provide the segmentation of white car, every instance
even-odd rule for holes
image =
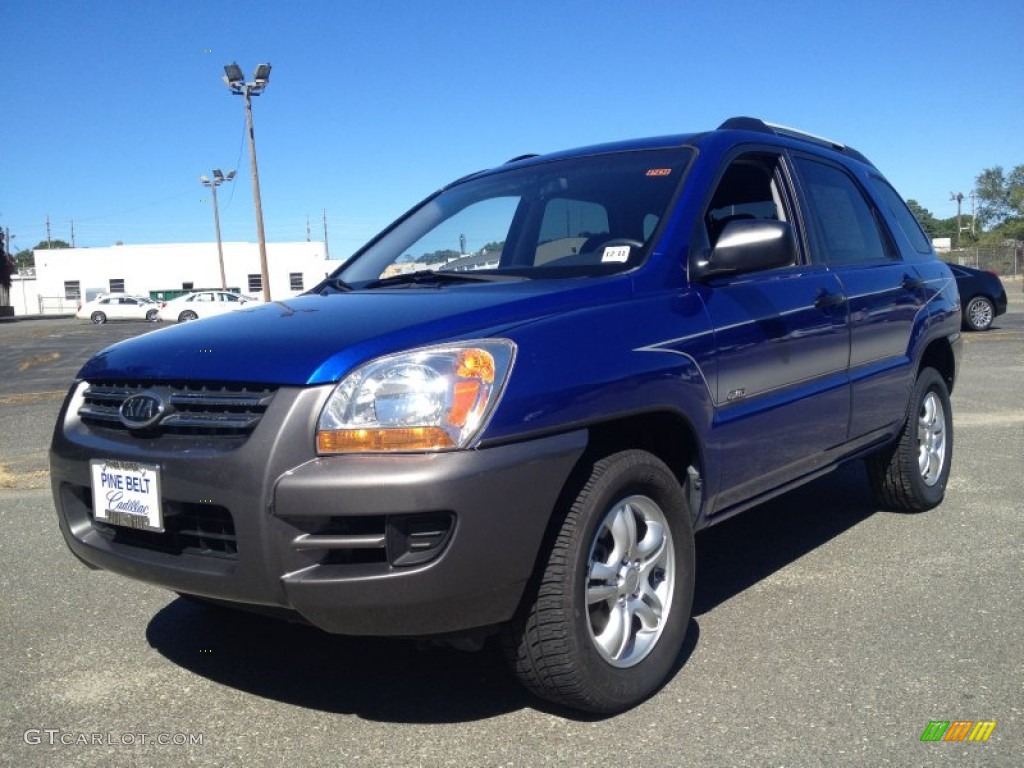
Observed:
[[[229,291],[217,290],[206,290],[193,292],[163,303],[160,308],[159,315],[160,319],[165,321],[184,322],[203,318],[239,309],[254,303],[258,303],[257,299]]]
[[[84,304],[80,307],[76,315],[79,319],[88,319],[97,324],[102,324],[114,320],[143,320],[154,322],[158,321],[159,304],[150,298],[123,294],[106,294]]]

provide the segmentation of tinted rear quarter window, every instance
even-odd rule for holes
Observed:
[[[890,210],[898,225],[917,252],[926,254],[931,252],[931,244],[916,218],[894,188],[887,182],[879,177],[871,176],[872,183],[879,197]]]

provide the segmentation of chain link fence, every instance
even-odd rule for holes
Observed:
[[[1016,242],[998,246],[976,246],[940,252],[940,257],[948,262],[976,268],[994,272],[1002,277],[1016,278],[1024,273],[1024,243]]]

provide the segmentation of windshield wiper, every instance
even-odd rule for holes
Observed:
[[[363,290],[403,285],[427,285],[439,287],[445,284],[464,282],[495,282],[525,279],[517,275],[482,274],[478,272],[465,272],[421,270],[413,272],[398,274],[372,281],[363,286]]]
[[[353,291],[354,287],[337,277],[327,277],[323,281],[309,292],[322,295],[328,295],[334,293],[343,293]]]

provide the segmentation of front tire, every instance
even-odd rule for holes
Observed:
[[[587,480],[567,511],[553,543],[538,567],[542,569],[536,589],[509,630],[505,651],[520,681],[538,696],[562,705],[599,714],[612,714],[636,705],[654,693],[664,683],[679,655],[690,617],[694,585],[694,544],[690,513],[680,483],[664,463],[645,451],[629,450],[606,457],[593,465]]]
[[[964,324],[970,329],[974,331],[987,331],[991,326],[995,317],[994,305],[986,296],[976,296],[969,301],[964,310]]]
[[[936,507],[943,499],[952,461],[953,449],[953,420],[947,383],[934,368],[924,368],[919,374],[912,391],[907,418],[900,436],[896,442],[869,457],[867,464],[869,475],[878,503],[886,508],[899,511],[920,512]]]

